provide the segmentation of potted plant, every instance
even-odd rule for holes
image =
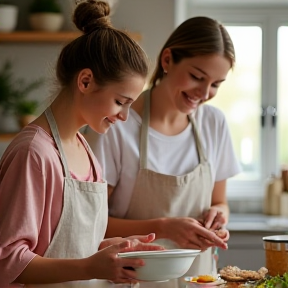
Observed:
[[[60,30],[63,24],[64,20],[64,16],[62,12],[61,6],[58,4],[57,0],[34,0],[30,7],[29,19],[30,25],[33,30],[37,30],[53,32]]]
[[[23,79],[15,79],[14,75],[12,71],[12,61],[7,60],[3,65],[0,71],[0,107],[2,111],[1,115],[2,119],[1,124],[5,123],[5,118],[14,117],[18,123],[23,123],[28,124],[26,120],[21,119],[23,118],[27,118],[27,115],[31,115],[35,116],[38,105],[38,101],[28,99],[29,94],[34,90],[40,87],[43,83],[43,79],[39,79],[32,81],[28,83]],[[9,132],[9,127],[1,127],[2,132]],[[29,116],[30,122],[33,117]],[[20,127],[24,127],[21,124]]]
[[[19,101],[15,106],[15,113],[17,117],[19,126],[22,127],[24,127],[34,120],[37,117],[36,114],[39,102],[35,100],[21,100],[23,101]]]

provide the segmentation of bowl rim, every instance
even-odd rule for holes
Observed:
[[[127,258],[131,257],[136,258],[136,257],[140,258],[143,257],[150,258],[169,257],[173,256],[180,257],[196,256],[200,254],[201,250],[191,249],[168,249],[167,250],[163,250],[143,251],[135,251],[118,253],[118,256],[123,258]]]
[[[266,236],[262,238],[263,241],[270,242],[277,242],[288,243],[288,235],[274,235],[270,236]]]

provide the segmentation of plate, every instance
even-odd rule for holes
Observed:
[[[192,277],[185,277],[184,279],[186,283],[186,287],[188,288],[189,287],[212,287],[224,284],[226,283],[226,281],[222,279],[217,279],[216,281],[203,283],[201,282],[191,282],[191,279],[198,277],[196,276]]]
[[[147,258],[151,258],[158,257],[156,258],[163,257],[170,257],[168,258],[179,257],[196,256],[201,252],[200,250],[188,249],[173,249],[169,250],[165,250],[145,251],[136,251],[130,252],[118,253],[118,256],[124,258],[134,258],[139,257],[139,258],[143,257]]]

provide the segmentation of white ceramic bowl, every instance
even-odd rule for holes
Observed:
[[[172,279],[178,278],[184,275],[189,269],[197,255],[199,255],[201,251],[200,250],[178,249],[171,249],[173,250],[153,251],[139,251],[122,253],[118,253],[118,257],[129,258],[139,258],[145,260],[145,266],[136,269],[137,279],[143,281],[166,281]]]
[[[29,20],[31,28],[34,30],[42,31],[55,32],[60,30],[64,22],[64,16],[60,13],[33,13],[29,15]]]

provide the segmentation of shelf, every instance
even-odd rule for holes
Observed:
[[[73,31],[46,32],[40,31],[14,31],[16,32],[8,33],[0,33],[0,42],[5,43],[20,43],[18,42],[24,43],[35,42],[40,43],[63,42],[70,41],[81,35],[81,32]],[[129,31],[129,34],[135,41],[140,42],[141,40],[141,35],[137,33],[130,33]]]
[[[19,42],[23,43],[28,42],[26,43],[33,42],[60,42],[72,40],[79,36],[80,34],[81,33],[71,31],[67,32],[42,32],[34,31],[16,31],[18,32],[6,33],[0,33],[0,42]]]
[[[0,133],[0,142],[2,142],[11,141],[17,134],[17,132],[13,132],[15,133]]]

